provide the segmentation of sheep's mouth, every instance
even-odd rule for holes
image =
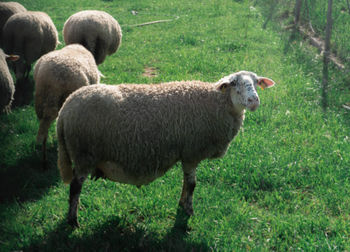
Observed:
[[[251,104],[246,106],[248,110],[254,112],[259,106],[259,104]]]

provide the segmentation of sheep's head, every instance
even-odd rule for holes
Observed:
[[[255,111],[260,103],[259,97],[256,89],[259,85],[262,89],[266,88],[271,87],[276,83],[269,78],[257,76],[255,73],[246,71],[241,71],[224,77],[218,81],[217,85],[217,89],[223,92],[230,91],[231,100],[234,106],[238,110],[248,109],[251,111]]]

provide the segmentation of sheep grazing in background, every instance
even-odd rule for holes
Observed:
[[[2,31],[3,27],[8,19],[10,17],[14,14],[19,12],[23,12],[26,11],[26,8],[20,4],[16,2],[0,2],[0,47],[2,44]]]
[[[78,226],[77,215],[77,210],[82,184],[89,174],[96,177],[104,177],[114,181],[139,186],[147,184],[161,176],[177,162],[181,160],[184,177],[183,188],[179,203],[188,215],[193,215],[192,197],[196,181],[196,168],[200,161],[205,159],[222,157],[243,123],[246,108],[252,111],[256,110],[260,102],[256,90],[256,86],[269,87],[274,85],[273,80],[263,77],[259,77],[252,72],[242,71],[230,75],[223,78],[216,83],[207,83],[196,81],[173,82],[153,85],[121,85],[113,86],[100,84],[83,87],[69,96],[59,112],[57,123],[58,149],[58,165],[62,179],[66,183],[70,183],[70,193],[68,221],[72,226]]]
[[[45,12],[31,11],[27,11],[25,12],[20,12],[13,15],[8,19],[3,29],[3,39],[4,51],[9,54],[15,54],[21,57],[14,65],[14,69],[17,81],[20,79],[27,79],[31,68],[31,64],[45,54],[55,49],[58,43],[58,35],[57,30],[50,17]]]
[[[64,40],[66,44],[79,43],[88,49],[94,56],[97,65],[101,64],[105,60],[106,56],[115,53],[121,44],[122,36],[121,28],[118,22],[109,14],[103,11],[91,10],[86,10],[74,14],[64,23],[63,34]]]
[[[46,167],[46,141],[50,125],[56,118],[63,103],[70,94],[77,89],[83,86],[99,83],[100,75],[93,56],[88,50],[81,45],[77,44],[73,44],[67,46],[62,49],[51,52],[41,57],[38,61],[34,68],[35,92],[35,110],[40,123],[37,138],[37,143],[42,144],[43,150],[43,159],[44,167]]]
[[[18,60],[19,56],[15,55],[7,55],[2,51],[4,50],[0,49],[0,113],[4,113],[2,112],[9,113],[11,110],[11,105],[15,88],[11,74],[10,74],[6,60],[14,61]]]

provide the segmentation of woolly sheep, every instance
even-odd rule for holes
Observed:
[[[9,17],[16,13],[26,11],[26,8],[20,4],[16,2],[0,2],[0,47],[2,44],[2,29]]]
[[[17,54],[22,58],[16,62],[14,69],[17,80],[22,78],[27,79],[31,68],[31,64],[45,54],[55,49],[58,43],[58,35],[57,30],[50,17],[46,13],[37,11],[28,11],[15,14],[10,17],[3,28],[4,48],[5,52],[9,54]]]
[[[70,193],[68,221],[71,226],[78,226],[77,215],[77,208],[83,182],[90,173],[94,177],[104,177],[113,181],[141,186],[149,183],[161,176],[177,162],[181,160],[184,177],[183,188],[179,203],[188,215],[193,215],[192,199],[196,178],[195,174],[196,168],[200,161],[209,158],[217,158],[223,156],[232,140],[238,132],[243,122],[246,107],[253,112],[258,106],[260,102],[256,89],[257,85],[264,87],[274,86],[274,81],[264,77],[259,77],[252,72],[242,71],[223,78],[216,83],[208,83],[197,81],[187,81],[148,85],[93,85],[81,88],[69,96],[59,112],[57,123],[58,149],[58,165],[62,179],[66,183],[70,183]]]
[[[69,94],[83,86],[99,83],[100,75],[96,64],[92,54],[85,48],[81,45],[77,44],[73,44],[67,46],[60,50],[53,51],[41,57],[36,64],[34,68],[35,92],[35,110],[40,123],[40,124],[37,136],[37,143],[41,143],[43,148],[43,157],[44,165],[45,167],[46,155],[46,141],[50,124],[56,119],[59,110]]]
[[[10,74],[6,60],[10,60],[13,61],[18,60],[19,57],[16,55],[8,55],[4,53],[2,49],[0,49],[0,113],[4,112],[9,114],[10,110],[12,101],[15,88],[11,74]]]
[[[74,14],[64,23],[63,34],[64,40],[66,44],[78,43],[81,44],[89,50],[93,54],[97,64],[99,65],[105,60],[106,56],[115,53],[121,44],[122,34],[121,28],[118,22],[109,14],[103,11],[91,10],[86,10]]]

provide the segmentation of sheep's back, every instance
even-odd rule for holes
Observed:
[[[56,114],[69,94],[70,94],[82,86],[99,83],[99,73],[93,57],[91,53],[83,47],[79,45],[71,45],[60,50],[54,51],[45,55],[39,59],[34,69],[34,78],[36,87],[35,98],[35,107],[38,118],[41,119],[46,113],[42,110],[46,109],[57,108]]]
[[[19,12],[23,12],[27,9],[20,4],[16,2],[0,2],[0,47],[2,43],[2,30],[5,24],[9,17],[10,17],[14,14]]]
[[[42,55],[55,49],[58,43],[58,34],[55,26],[50,18],[46,13],[35,11],[28,11],[17,13],[11,16],[6,23],[3,30],[4,44],[5,51],[8,53],[13,53],[18,54],[27,62],[31,63],[38,59]]]
[[[84,46],[95,55],[97,64],[102,63],[107,55],[110,55],[116,52],[121,43],[122,33],[119,23],[109,14],[103,11],[88,10],[79,12],[71,16],[64,24],[63,33],[64,40],[66,44],[78,43]]]
[[[51,79],[51,82],[57,84],[65,85],[69,86],[74,85],[81,85],[97,84],[99,81],[99,74],[97,66],[91,53],[83,47],[79,45],[71,45],[60,50],[54,51],[50,53],[45,55],[39,60],[35,70],[34,78],[38,80],[44,78]]]

